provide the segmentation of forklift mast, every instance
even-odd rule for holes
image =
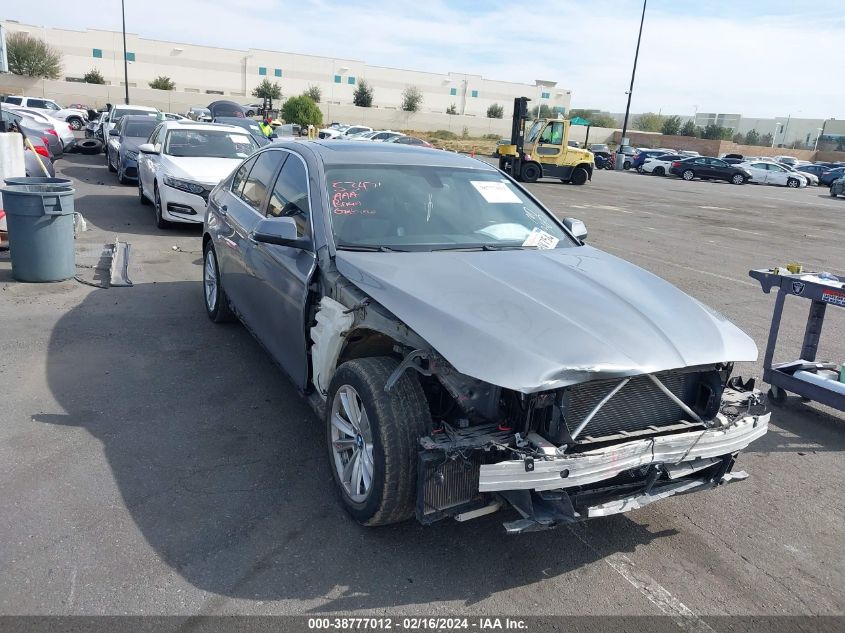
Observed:
[[[528,103],[530,99],[526,97],[518,97],[514,99],[511,138],[511,144],[515,146],[518,158],[523,158],[524,134],[524,121],[529,118],[528,111]]]

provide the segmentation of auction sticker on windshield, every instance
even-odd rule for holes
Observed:
[[[522,245],[528,247],[535,247],[539,250],[546,249],[553,249],[557,246],[559,239],[540,229],[535,227],[524,241]]]
[[[469,181],[488,203],[520,203],[521,201],[506,183],[493,181]]]

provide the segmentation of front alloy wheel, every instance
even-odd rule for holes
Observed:
[[[745,177],[741,174],[736,174],[732,177],[731,182],[736,185],[741,185],[745,183]]]
[[[374,467],[373,458],[373,439],[368,416],[363,403],[357,391],[350,385],[343,385],[337,391],[332,402],[330,440],[339,483],[350,500],[355,503],[365,503],[372,487]]]
[[[691,181],[694,179],[695,175],[693,171],[691,170],[685,170],[682,174],[682,178],[687,181]]]
[[[787,187],[792,188],[798,188],[800,183],[797,179],[791,178],[787,180]]]

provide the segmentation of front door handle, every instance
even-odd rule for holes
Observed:
[[[227,205],[224,204],[219,207],[219,211],[221,216],[226,217],[228,213],[228,209]]]

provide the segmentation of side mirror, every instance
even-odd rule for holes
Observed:
[[[258,242],[292,247],[307,250],[311,250],[311,245],[309,240],[297,237],[297,229],[295,221],[289,217],[274,217],[272,218],[264,218],[257,223],[252,233],[251,238],[254,242]]]
[[[160,154],[153,144],[147,143],[139,145],[138,150],[139,152],[145,154]]]
[[[584,222],[578,219],[569,217],[564,217],[563,223],[573,236],[580,240],[585,240],[588,234],[588,232]]]
[[[109,132],[109,136],[119,136],[120,132],[116,129],[111,129]]]
[[[279,138],[278,137],[276,133],[272,133],[268,138],[271,140],[275,140]]]

